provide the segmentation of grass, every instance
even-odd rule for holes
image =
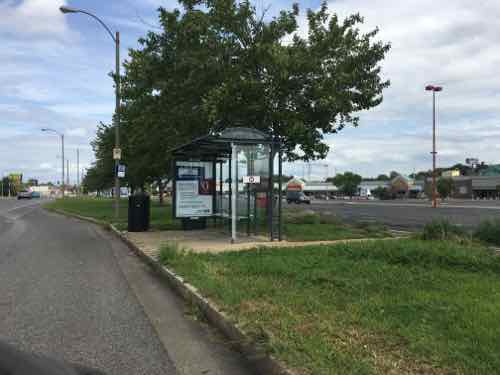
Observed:
[[[497,317],[500,310],[500,260],[484,247],[447,241],[426,241],[415,239],[406,239],[284,249],[265,249],[217,254],[196,254],[180,251],[174,246],[165,246],[161,252],[161,260],[193,284],[206,296],[212,299],[250,335],[268,351],[302,374],[400,374],[415,373],[436,374],[455,373],[493,374],[500,368],[500,321]]]
[[[286,240],[293,241],[334,240],[349,239],[390,237],[391,235],[385,228],[371,224],[360,223],[355,225],[344,223],[333,215],[329,215],[298,211],[293,212],[284,211],[284,232]],[[96,198],[85,197],[81,198],[68,198],[55,200],[45,205],[49,209],[56,209],[80,215],[94,218],[107,223],[113,223],[118,229],[123,230],[127,229],[128,202],[125,198],[120,201],[120,216],[117,221],[114,216],[114,200],[107,198]],[[172,215],[172,207],[170,203],[166,203],[161,207],[158,201],[152,199],[151,208],[151,230],[179,230],[181,226],[180,220],[173,220]],[[265,230],[267,217],[263,211],[259,214],[258,228],[260,232],[267,234]],[[240,228],[246,228],[245,224],[240,222]],[[212,223],[210,219],[207,224],[211,227]]]
[[[49,209],[56,209],[83,216],[91,217],[98,220],[116,225],[118,229],[123,230],[127,228],[128,216],[128,200],[124,199],[120,200],[120,216],[118,220],[114,218],[114,200],[107,198],[72,198],[58,199],[47,204],[46,207]],[[172,219],[172,209],[171,205],[166,203],[161,207],[158,201],[151,201],[151,229],[156,230],[167,230],[180,229],[180,224]]]
[[[495,219],[487,220],[480,223],[480,224],[474,233],[475,238],[486,243],[492,244],[496,246],[500,246],[500,218]]]
[[[308,211],[304,212],[285,212],[284,217],[284,228],[285,238],[290,241],[340,240],[345,239],[376,238],[391,237],[392,235],[382,226],[371,223],[365,223],[349,224],[344,222],[334,215],[313,213]]]

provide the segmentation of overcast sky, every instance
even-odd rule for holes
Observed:
[[[358,11],[365,17],[365,29],[380,27],[379,38],[392,44],[392,48],[383,64],[383,75],[391,80],[391,87],[385,91],[383,104],[371,111],[363,113],[360,127],[345,130],[327,139],[332,149],[326,161],[319,162],[311,168],[311,176],[318,177],[351,169],[367,177],[395,170],[410,174],[413,170],[428,169],[431,165],[431,95],[423,90],[428,83],[443,85],[445,90],[438,97],[438,162],[441,167],[464,161],[465,157],[476,157],[485,162],[500,162],[500,89],[500,46],[498,42],[500,7],[499,0],[432,0],[337,0],[330,2],[330,9],[343,17]],[[122,35],[122,55],[126,56],[126,49],[137,47],[137,39],[150,28],[145,23],[156,25],[156,9],[160,4],[170,9],[176,6],[176,1],[144,0],[0,0],[0,140],[0,175],[19,171],[27,177],[56,181],[60,179],[60,144],[57,137],[40,131],[45,126],[66,133],[66,155],[70,161],[71,181],[76,180],[76,148],[80,149],[80,167],[89,167],[93,157],[89,143],[100,120],[109,124],[114,107],[113,81],[106,74],[114,69],[114,43],[95,21],[82,15],[61,15],[57,8],[64,4],[89,10],[98,14],[114,29],[119,29]],[[269,15],[277,14],[281,8],[290,8],[293,1],[275,1],[255,0],[260,8],[270,3]],[[307,168],[296,165],[285,167],[285,172],[298,175],[308,174]],[[319,7],[320,0],[298,1],[302,9]],[[300,33],[308,33],[302,16]]]

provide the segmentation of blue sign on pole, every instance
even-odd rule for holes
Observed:
[[[118,178],[123,178],[125,177],[126,167],[125,165],[120,164],[116,167],[118,168],[117,173]]]

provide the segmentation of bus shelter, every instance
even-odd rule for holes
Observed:
[[[282,154],[280,141],[256,129],[239,127],[237,128],[228,128],[218,133],[213,133],[193,140],[172,150],[174,175],[173,184],[173,217],[182,220],[184,229],[199,229],[206,228],[208,218],[213,225],[229,231],[233,244],[240,235],[268,235],[270,240],[282,240]]]

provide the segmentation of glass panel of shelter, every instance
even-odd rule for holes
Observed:
[[[245,145],[241,144],[236,146],[237,156],[237,198],[236,202],[237,230],[240,234],[254,235],[266,233],[267,223],[267,206],[268,198],[267,193],[269,186],[269,165],[270,149],[269,145],[258,144],[256,145]]]
[[[216,160],[216,193],[215,216],[220,219],[218,227],[231,232],[232,203],[231,201],[233,186],[231,179],[232,172],[236,172],[236,207],[237,231],[239,235],[268,234],[268,224],[267,209],[269,182],[269,168],[270,146],[263,144],[251,145],[237,144],[235,148],[237,165],[233,167],[231,158]]]

